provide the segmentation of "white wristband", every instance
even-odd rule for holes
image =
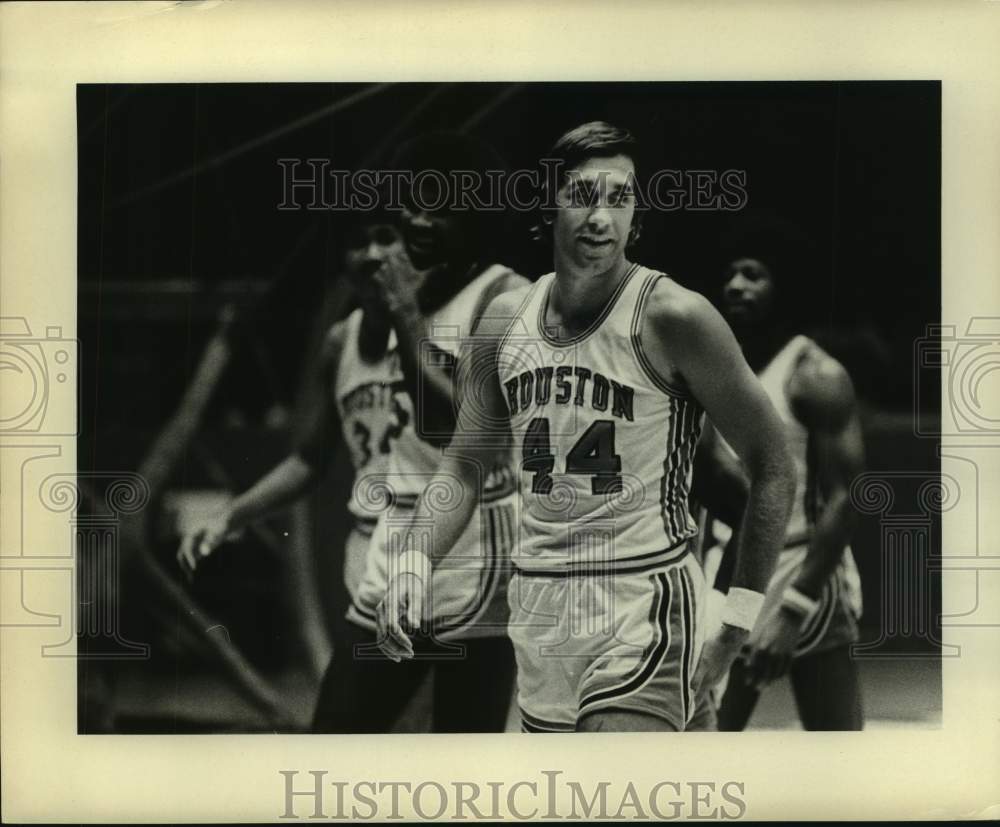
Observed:
[[[410,549],[399,556],[397,564],[397,574],[411,573],[417,576],[425,586],[430,583],[432,572],[432,565],[430,559],[423,553],[414,549]]]
[[[801,616],[804,623],[811,619],[819,609],[819,601],[813,599],[807,596],[790,584],[783,593],[782,600],[782,606],[787,608],[797,615]]]
[[[760,612],[764,599],[764,594],[755,591],[732,586],[728,591],[728,595],[722,614],[722,622],[728,625],[751,631]]]

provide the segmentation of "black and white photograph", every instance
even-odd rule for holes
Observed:
[[[943,820],[996,818],[1000,791],[1000,562],[1000,464],[1000,119],[1000,4],[989,0],[652,4],[240,0],[0,3],[0,785],[5,819],[18,823],[261,823],[293,821]]]
[[[78,86],[81,376],[79,471],[99,498],[116,468],[138,473],[147,505],[123,521],[116,565],[82,556],[81,583],[103,588],[95,572],[114,573],[116,591],[81,591],[82,647],[121,657],[79,664],[81,733],[317,732],[322,733],[928,728],[941,723],[939,515],[888,536],[879,500],[882,474],[907,472],[893,509],[918,514],[939,472],[935,438],[914,432],[914,398],[921,423],[940,419],[936,369],[912,370],[914,341],[940,351],[940,85],[934,82],[706,83],[99,84]]]

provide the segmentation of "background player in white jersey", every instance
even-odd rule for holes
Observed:
[[[418,354],[431,322],[465,327],[497,292],[525,282],[506,268],[474,260],[488,252],[483,242],[484,227],[474,214],[421,211],[411,202],[394,226],[371,226],[355,284],[362,306],[331,330],[324,347],[323,394],[293,455],[215,518],[186,537],[177,556],[188,571],[240,527],[299,497],[317,480],[340,435],[349,447],[356,474],[348,509],[355,521],[346,547],[345,576],[349,596],[348,623],[336,629],[334,657],[324,677],[312,726],[320,732],[387,732],[434,662],[434,729],[441,731],[495,731],[503,728],[513,681],[513,656],[505,634],[505,572],[494,562],[510,530],[511,478],[497,475],[489,495],[487,544],[471,532],[461,570],[441,573],[436,610],[443,622],[427,640],[423,659],[404,674],[397,669],[388,675],[374,639],[374,605],[385,583],[385,525],[375,522],[384,511],[411,507],[421,488],[409,492],[406,484],[424,486],[441,456],[433,443],[447,437],[454,422],[449,373]],[[446,133],[418,138],[399,150],[393,168],[418,171],[447,163],[475,171],[494,161],[487,147],[469,137]],[[437,640],[463,639],[462,646],[440,644]],[[392,459],[399,449],[404,459]],[[468,687],[480,690],[470,697]]]
[[[495,299],[460,366],[461,401],[455,443],[436,481],[480,491],[493,446],[512,436],[521,462],[522,505],[510,592],[510,631],[518,658],[518,696],[524,729],[530,731],[683,730],[694,713],[693,692],[702,680],[714,681],[728,669],[754,623],[783,533],[792,494],[792,474],[780,421],[723,320],[708,302],[663,275],[628,261],[625,249],[637,234],[635,144],[629,133],[601,121],[580,126],[559,139],[548,157],[561,165],[545,218],[553,246],[555,270],[530,287]],[[708,413],[750,469],[752,483],[740,557],[722,631],[702,647],[699,622],[703,589],[701,570],[687,546],[697,530],[687,508],[691,466],[704,411]],[[428,571],[445,556],[473,511],[466,505],[438,515],[430,542],[431,558],[409,544],[380,609],[386,651],[399,658],[411,658],[415,650],[403,625],[413,628],[422,619]]]
[[[771,217],[748,221],[724,246],[735,252],[727,265],[722,298],[723,311],[783,421],[796,469],[796,496],[783,548],[760,616],[745,649],[733,667],[718,713],[720,730],[739,730],[745,728],[763,687],[788,672],[802,723],[809,730],[857,730],[863,726],[862,707],[856,667],[850,656],[850,644],[857,640],[861,602],[860,579],[848,544],[857,516],[848,496],[852,479],[863,470],[864,448],[852,382],[843,366],[806,336],[796,334],[794,319],[801,314],[790,279],[806,277],[804,239],[792,228]],[[731,477],[741,476],[734,458],[721,442],[716,461],[731,468]]]
[[[386,468],[388,450],[365,451],[358,443],[357,418],[344,411],[341,395],[337,393],[343,350],[360,353],[363,360],[375,364],[384,359],[384,342],[391,325],[374,274],[390,255],[403,250],[402,237],[393,225],[375,221],[359,223],[345,235],[344,270],[340,274],[354,291],[361,305],[349,318],[331,325],[321,346],[317,370],[309,371],[311,380],[319,383],[312,410],[307,412],[303,426],[297,431],[292,454],[245,492],[233,499],[226,507],[192,528],[182,539],[177,560],[188,575],[193,574],[200,560],[214,552],[224,541],[236,538],[248,525],[290,505],[314,487],[325,473],[340,438],[351,448],[352,463],[358,476]],[[351,502],[349,511],[355,519],[348,536],[344,575],[347,588],[352,595],[360,579],[374,517]],[[398,423],[398,414],[389,405],[371,406],[366,412],[367,423],[376,430],[390,432]]]
[[[317,384],[305,422],[295,435],[292,453],[250,488],[184,535],[177,556],[182,569],[191,577],[201,561],[225,542],[237,538],[247,526],[288,506],[317,486],[326,472],[340,439],[348,446],[356,480],[387,472],[389,449],[409,418],[391,393],[386,343],[392,323],[386,308],[388,298],[374,276],[390,257],[405,252],[401,235],[391,223],[362,220],[346,233],[343,277],[356,294],[360,306],[345,319],[330,326],[319,352],[319,364],[309,374]],[[353,520],[345,542],[343,575],[347,592],[352,598],[360,583],[377,514],[378,502],[360,501],[353,494],[347,508]],[[412,270],[416,290],[422,274]]]
[[[460,539],[451,565],[440,570],[435,578],[428,626],[418,642],[419,656],[401,670],[389,661],[377,646],[375,611],[387,583],[394,526],[410,521],[417,499],[439,467],[442,446],[450,440],[455,424],[452,369],[459,341],[473,329],[484,308],[497,295],[527,281],[493,260],[497,213],[471,210],[433,187],[441,181],[453,181],[452,173],[477,176],[484,187],[487,169],[501,169],[500,160],[486,144],[465,134],[442,132],[420,136],[399,148],[391,167],[427,184],[419,190],[403,187],[398,224],[407,252],[390,255],[378,273],[392,327],[384,342],[389,359],[386,378],[406,420],[393,440],[386,470],[359,478],[360,498],[387,504],[374,528],[364,570],[351,601],[331,669],[324,680],[317,711],[317,728],[332,732],[385,732],[432,667],[434,672],[433,730],[440,732],[502,731],[506,719],[514,677],[513,651],[505,632],[508,546],[513,535],[514,478],[507,462],[499,463],[474,504],[474,518]],[[419,292],[407,289],[414,266],[427,272]],[[474,190],[471,197],[483,200],[483,192]]]

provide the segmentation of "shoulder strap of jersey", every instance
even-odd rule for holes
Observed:
[[[662,377],[653,365],[643,347],[641,337],[647,304],[650,296],[658,280],[669,277],[664,273],[643,267],[630,284],[630,296],[634,297],[632,302],[623,302],[623,307],[631,309],[632,315],[629,333],[636,359],[644,375],[657,389],[670,396],[685,399],[691,399],[691,393],[684,388],[675,386]]]
[[[359,307],[352,311],[344,321],[344,334],[336,371],[337,378],[343,376],[346,368],[359,361],[359,353],[358,344],[360,328],[363,313],[363,309]]]
[[[476,279],[484,281],[484,286],[480,296],[474,308],[472,318],[471,333],[475,333],[478,322],[485,311],[489,303],[495,296],[490,295],[492,286],[515,272],[512,269],[500,264],[492,264]]]
[[[510,337],[517,332],[523,332],[526,336],[537,337],[541,335],[537,325],[538,307],[547,285],[554,277],[554,272],[539,277],[530,287],[518,308],[512,316],[498,346],[498,354]],[[521,330],[514,330],[520,324]]]

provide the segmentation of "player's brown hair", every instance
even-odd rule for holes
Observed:
[[[636,179],[639,171],[639,147],[637,139],[628,130],[603,121],[591,121],[571,129],[558,138],[543,159],[541,203],[541,219],[531,230],[536,239],[551,242],[551,223],[554,210],[554,195],[570,171],[591,158],[608,158],[623,154],[631,159],[636,169]],[[641,232],[642,214],[638,208],[635,213],[627,245],[635,244]]]

